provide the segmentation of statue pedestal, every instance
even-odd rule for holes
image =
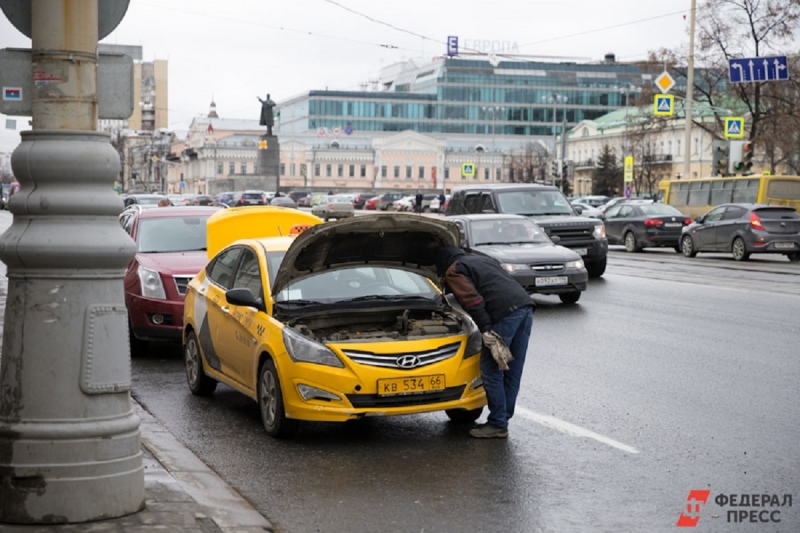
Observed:
[[[269,188],[274,182],[274,189],[276,193],[280,190],[280,147],[277,136],[264,134],[259,137],[258,174],[266,178],[266,183]],[[262,147],[265,142],[267,147]]]

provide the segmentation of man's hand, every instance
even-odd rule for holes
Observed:
[[[483,343],[490,351],[499,368],[502,370],[508,370],[508,362],[512,361],[513,357],[509,349],[504,342],[501,336],[494,331],[490,330],[482,334]]]

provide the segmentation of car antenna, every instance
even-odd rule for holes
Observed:
[[[280,234],[278,235],[282,237],[283,235],[282,236],[282,231],[280,226],[277,227],[279,233]]]

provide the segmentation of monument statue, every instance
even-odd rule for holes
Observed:
[[[274,124],[273,108],[275,107],[276,103],[272,101],[268,93],[265,100],[257,97],[262,104],[260,119],[260,125],[263,125],[267,127],[267,135],[272,137],[272,127]]]

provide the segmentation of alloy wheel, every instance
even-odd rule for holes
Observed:
[[[269,370],[265,369],[262,373],[261,380],[261,384],[259,392],[260,400],[260,405],[262,416],[265,426],[273,427],[275,423],[277,410],[277,390],[275,378]]]
[[[199,352],[195,338],[188,338],[185,348],[185,361],[187,377],[190,384],[196,384],[198,377],[200,361],[199,360]]]

